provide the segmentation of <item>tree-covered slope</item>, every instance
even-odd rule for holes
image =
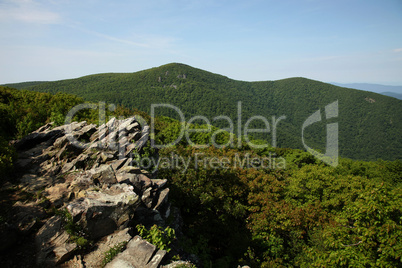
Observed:
[[[0,86],[7,87],[18,89],[23,89],[34,86],[44,83],[49,82],[47,81],[31,81],[27,82],[15,83],[4,84]]]
[[[130,108],[134,107],[149,113],[153,104],[166,103],[177,107],[184,113],[187,121],[191,116],[200,115],[205,116],[215,125],[222,128],[230,128],[229,123],[225,120],[213,120],[214,117],[224,115],[233,120],[235,133],[237,132],[238,102],[241,101],[241,124],[243,131],[247,119],[253,116],[267,117],[271,130],[265,137],[272,145],[272,120],[274,115],[276,120],[281,116],[287,117],[277,123],[277,146],[303,149],[302,136],[302,126],[309,116],[320,109],[322,120],[305,129],[306,144],[317,150],[325,151],[326,123],[339,123],[339,144],[341,156],[356,159],[372,160],[380,158],[390,160],[401,158],[402,106],[399,100],[375,93],[339,87],[329,84],[303,78],[292,78],[274,81],[254,82],[239,81],[181,64],[174,63],[134,73],[112,73],[92,75],[74,79],[43,83],[27,88],[31,90],[51,93],[62,92],[75,94],[89,101],[103,101],[123,105]],[[338,116],[327,121],[325,115],[325,106],[338,100]],[[164,115],[177,118],[177,112],[171,109],[160,109],[155,109],[157,115]],[[250,126],[262,126],[262,120],[255,120]]]

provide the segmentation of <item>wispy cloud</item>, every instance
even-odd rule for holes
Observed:
[[[336,60],[342,58],[342,56],[321,56],[317,57],[305,58],[300,59],[301,61],[308,62],[318,62],[329,61]]]
[[[32,0],[11,0],[0,3],[0,20],[8,21],[10,20],[23,22],[27,23],[50,24],[56,24],[61,22],[61,16],[57,13],[49,10],[44,7],[39,3]]]
[[[116,42],[124,44],[131,45],[139,47],[149,47],[149,45],[145,43],[137,42],[132,41],[130,40],[119,38],[105,34],[94,31],[89,30],[81,28],[78,28],[82,31],[88,34],[96,36],[107,40]],[[77,28],[76,26],[75,28]]]
[[[397,53],[402,52],[402,48],[396,48],[398,49],[394,49],[393,52]]]
[[[87,29],[78,24],[72,25],[74,24],[69,24],[68,26],[74,29],[82,32],[89,35],[97,37],[101,39],[131,46],[134,46],[142,48],[159,49],[166,49],[170,47],[176,40],[175,38],[171,37],[156,35],[146,34],[148,35],[134,34],[134,33],[129,36],[121,37],[114,36],[96,31]]]

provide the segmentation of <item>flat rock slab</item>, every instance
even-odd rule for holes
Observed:
[[[156,246],[155,246],[144,240],[139,236],[135,236],[127,245],[126,250],[116,256],[114,260],[105,266],[107,268],[137,267],[157,268],[165,255],[166,255],[166,251],[162,250],[157,250]]]
[[[37,264],[43,267],[55,265],[59,264],[64,262],[70,258],[77,247],[78,246],[74,243],[69,242],[69,236],[62,228],[62,222],[61,218],[57,216],[52,216],[38,232],[36,235],[36,244],[39,251],[37,257]]]
[[[128,228],[123,230],[119,230],[97,242],[95,246],[96,250],[95,250],[84,256],[85,267],[90,268],[98,268],[102,267],[102,261],[104,257],[105,253],[113,247],[121,243],[130,241],[132,237],[129,233],[130,229]]]
[[[94,180],[96,180],[100,182],[98,183],[110,185],[117,183],[116,177],[113,168],[109,165],[102,165],[101,167],[97,168],[93,171],[92,178]]]

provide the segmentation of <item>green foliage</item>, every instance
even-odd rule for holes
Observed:
[[[326,265],[337,266],[368,267],[368,266],[397,267],[401,265],[402,248],[402,244],[399,238],[402,234],[402,214],[401,209],[402,201],[400,189],[392,189],[384,183],[380,185],[372,184],[363,190],[354,201],[346,205],[344,209],[335,218],[335,224],[331,225],[317,233],[315,239],[322,241],[319,248],[315,244],[307,248],[307,260],[313,267],[321,267]]]
[[[8,143],[4,138],[0,136],[0,183],[6,180],[6,177],[10,176],[12,174],[13,170],[13,161],[15,160],[16,156],[16,155],[15,151],[13,147],[8,145]]]
[[[50,117],[50,121],[55,123],[55,125],[59,126],[64,124],[65,120],[65,114],[64,116],[61,112],[57,111],[52,111]]]
[[[118,254],[124,250],[128,242],[126,241],[119,243],[116,245],[112,247],[107,251],[104,253],[104,257],[102,261],[102,267],[106,266],[106,264],[112,261]]]
[[[304,151],[285,148],[267,148],[254,150],[248,146],[236,149],[228,145],[221,148],[194,148],[183,139],[178,145],[160,150],[160,157],[178,156],[191,160],[186,170],[181,167],[160,168],[159,178],[169,180],[170,198],[174,206],[179,207],[184,221],[184,236],[179,243],[185,250],[200,257],[204,266],[233,267],[239,264],[255,267],[395,267],[401,266],[402,246],[400,240],[402,233],[402,162],[381,160],[369,162],[340,158],[337,168],[328,166]],[[278,141],[281,146],[300,147],[300,136],[296,141],[293,134],[301,132],[297,127],[312,113],[338,98],[340,105],[340,148],[342,155],[363,159],[391,159],[400,158],[401,111],[399,102],[372,93],[352,91],[301,78],[267,82],[249,83],[232,80],[183,65],[173,64],[133,74],[110,74],[90,76],[79,79],[39,84],[34,90],[70,90],[79,93],[88,100],[106,100],[147,110],[151,103],[171,103],[182,109],[186,115],[203,115],[212,118],[217,115],[237,116],[235,100],[243,100],[243,119],[256,114],[267,116],[286,114],[287,120],[279,124]],[[47,122],[63,123],[61,118],[69,108],[83,100],[73,96],[45,94],[0,87],[0,171],[11,171],[13,154],[7,142],[11,138],[20,137]],[[160,144],[166,144],[175,140],[182,130],[182,123],[176,119],[158,115],[155,121],[156,132],[153,138]],[[175,236],[173,229],[154,226],[148,230],[139,224],[137,229],[141,236],[158,247],[169,251]],[[190,144],[209,144],[217,127],[197,122],[188,125],[190,129],[211,131],[190,132]],[[83,247],[89,243],[80,227],[67,211],[61,211],[65,228],[75,242]],[[282,157],[286,163],[282,168],[242,164],[236,161],[245,157],[271,157]],[[315,148],[325,144],[325,122],[305,131],[307,144]],[[149,122],[150,118],[147,114],[118,106],[113,113],[109,112],[105,116],[139,114]],[[98,121],[98,112],[89,110],[78,113],[76,120]],[[148,144],[135,160],[155,157],[157,152]],[[230,137],[228,132],[221,131],[214,137],[224,145]],[[120,247],[114,247],[107,254],[111,257],[121,251]],[[223,166],[215,164],[225,158],[230,164]],[[363,99],[367,96],[377,100],[370,104]],[[177,116],[171,111],[164,111],[162,115]],[[254,144],[266,143],[261,140],[253,140]],[[196,156],[200,159],[198,163],[193,162]],[[129,98],[135,89],[135,98]],[[228,128],[222,121],[221,127]],[[259,127],[257,123],[249,127]]]
[[[139,234],[142,238],[146,240],[160,249],[165,250],[168,252],[172,251],[171,250],[170,245],[176,238],[174,229],[167,227],[163,230],[162,229],[162,228],[156,225],[154,225],[148,230],[142,225],[137,225],[136,228]]]
[[[132,156],[131,156],[133,160],[133,165],[149,171],[151,172],[155,171],[155,164],[154,164],[157,160],[158,155],[157,154],[157,149],[156,149],[151,146],[151,142],[148,140],[146,144],[142,149],[142,150],[138,152],[138,151],[133,152]]]
[[[205,147],[215,145],[221,147],[232,146],[236,140],[236,136],[226,131],[210,125],[201,125],[184,123],[174,119],[168,118],[162,116],[155,119],[159,124],[159,126],[156,130],[156,134],[155,141],[157,145],[163,145],[167,146],[172,145],[189,145],[197,147]]]
[[[242,172],[240,168],[232,169],[214,169],[206,162],[200,162],[198,166],[192,160],[189,167],[184,173],[182,169],[173,169],[160,170],[160,177],[169,178],[172,202],[181,209],[185,220],[185,231],[190,239],[184,241],[183,247],[200,257],[205,265],[213,261],[214,266],[219,264],[221,268],[230,264],[235,265],[238,257],[246,250],[249,239],[249,233],[244,223],[247,217],[247,185],[238,174]],[[201,149],[196,149],[189,147],[179,147],[174,149],[165,149],[161,151],[161,155],[170,155],[172,151],[185,158],[193,157],[196,153],[207,161],[209,157],[227,157],[233,160],[237,151],[233,150],[211,148]]]
[[[46,93],[40,93],[23,90],[18,90],[10,88],[0,87],[0,112],[1,116],[0,123],[0,135],[6,139],[15,138],[15,137],[20,138],[42,126],[44,123],[52,121],[50,119],[55,120],[56,125],[60,124],[64,124],[64,117],[71,108],[84,101],[76,96],[60,93],[54,95]]]
[[[28,82],[14,83],[2,85],[6,87],[11,87],[17,89],[24,89],[28,87],[39,85],[39,84],[49,82],[47,81],[31,81],[33,82]]]
[[[195,268],[197,267],[193,264],[177,264],[179,265],[175,265],[174,268]]]
[[[63,93],[58,93],[54,95],[47,93],[42,93],[24,90],[17,90],[0,86],[0,136],[7,140],[22,137],[44,125],[45,123],[54,122],[54,126],[63,125],[67,114],[75,105],[83,103],[83,99],[76,96]],[[87,123],[92,123],[99,124],[100,117],[99,110],[89,109],[85,109],[80,111],[74,116],[73,121],[87,121]],[[113,111],[106,109],[106,113],[103,120],[107,120],[112,117],[127,116],[131,116],[135,114],[139,114],[145,118],[150,118],[141,112],[136,110],[130,110],[121,106],[117,106]]]
[[[86,237],[86,235],[83,229],[78,223],[74,222],[72,215],[71,215],[67,209],[61,209],[55,211],[55,214],[61,217],[64,223],[64,230],[68,233],[70,237],[70,241],[77,244],[78,249],[85,249],[90,243],[90,242]]]
[[[268,119],[271,133],[250,133],[255,138],[267,140],[271,143],[274,123],[280,116],[285,115],[286,119],[279,121],[276,127],[277,146],[292,148],[304,149],[301,139],[301,127],[308,117],[319,109],[324,113],[325,106],[337,100],[339,104],[339,115],[336,121],[339,125],[340,152],[341,156],[355,159],[370,160],[384,159],[389,160],[400,159],[401,141],[399,137],[402,130],[402,108],[400,100],[374,93],[338,87],[333,85],[303,78],[292,78],[274,81],[254,82],[246,82],[234,80],[182,64],[173,63],[134,73],[113,73],[92,75],[79,78],[45,83],[27,84],[23,87],[30,90],[53,93],[60,92],[74,94],[92,102],[103,101],[141,110],[150,113],[151,104],[165,103],[175,105],[183,112],[187,120],[192,116],[205,116],[214,126],[222,128],[232,128],[226,119],[213,119],[218,116],[227,116],[233,120],[235,134],[239,135],[237,131],[237,122],[243,126],[251,116],[260,115]],[[304,133],[305,142],[314,149],[325,150],[326,122],[322,121],[309,126]],[[167,116],[177,119],[181,119],[175,110],[168,108],[157,108],[155,116]],[[261,120],[253,120],[248,128],[261,128],[265,126]],[[241,122],[238,122],[238,101],[242,101]],[[370,102],[366,100],[374,98],[375,102]],[[203,119],[199,124],[207,124]]]
[[[212,148],[198,149],[187,146],[177,146],[173,148],[160,150],[161,156],[169,156],[173,153],[192,160],[186,172],[179,168],[160,170],[160,176],[169,180],[171,192],[170,199],[181,210],[184,220],[183,232],[187,238],[182,240],[183,247],[191,253],[197,254],[206,266],[232,267],[239,264],[261,267],[309,267],[338,266],[369,267],[373,266],[394,267],[400,266],[401,244],[398,239],[401,235],[402,206],[400,161],[389,162],[385,161],[367,162],[342,159],[336,168],[323,164],[301,151],[288,149],[246,150],[242,151],[228,148]],[[286,159],[286,169],[241,167],[233,164],[233,159],[241,158],[248,154],[262,156],[273,153]],[[224,168],[214,168],[203,159],[220,159],[227,158],[232,164]],[[195,154],[201,159],[198,165],[194,164]]]

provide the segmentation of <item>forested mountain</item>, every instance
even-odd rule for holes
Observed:
[[[230,128],[226,120],[212,120],[217,116],[225,115],[233,120],[235,133],[237,130],[238,104],[241,100],[241,124],[243,128],[247,120],[253,116],[264,116],[270,124],[271,132],[263,136],[256,136],[256,138],[264,138],[272,144],[272,116],[277,120],[281,116],[287,116],[277,123],[277,146],[303,149],[302,138],[302,126],[309,116],[320,109],[323,120],[308,127],[305,131],[306,144],[317,150],[325,151],[326,123],[338,123],[340,156],[356,159],[369,160],[381,159],[392,160],[401,158],[402,142],[400,135],[402,131],[402,102],[396,99],[370,92],[344,88],[304,78],[292,78],[274,81],[252,82],[236,81],[226,77],[181,64],[174,63],[134,73],[112,73],[91,75],[75,79],[48,82],[25,87],[30,90],[53,93],[60,92],[75,94],[89,101],[102,101],[136,108],[149,113],[152,104],[166,103],[178,107],[184,114],[187,121],[191,116],[200,115],[207,117],[213,125],[223,128]],[[325,107],[338,100],[338,117],[325,121]],[[178,118],[175,110],[158,108],[156,114]],[[261,126],[261,121],[255,120],[250,126]],[[201,119],[198,123],[205,123]]]
[[[17,89],[23,89],[34,86],[44,83],[48,82],[50,81],[31,81],[27,82],[15,83],[5,84],[1,86],[8,87],[9,87]]]

